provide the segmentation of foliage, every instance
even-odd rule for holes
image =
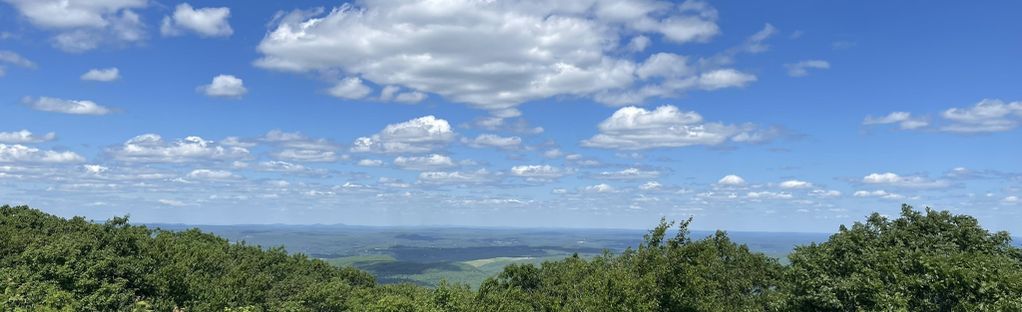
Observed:
[[[1,206],[0,211],[0,311],[412,311],[435,312],[485,311],[1022,311],[1022,251],[1010,245],[1008,233],[991,233],[981,228],[974,218],[926,209],[923,213],[904,205],[901,218],[890,220],[875,213],[864,222],[843,228],[824,243],[797,247],[788,266],[732,241],[724,231],[693,241],[686,220],[675,228],[664,219],[633,249],[590,257],[575,256],[539,264],[512,264],[473,291],[467,285],[442,282],[433,289],[410,284],[378,285],[370,274],[350,267],[339,267],[279,248],[265,249],[227,240],[197,230],[169,231],[129,225],[127,218],[114,218],[100,225],[81,218],[62,219],[27,207]]]

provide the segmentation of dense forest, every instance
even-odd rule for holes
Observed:
[[[787,265],[731,241],[724,231],[703,239],[690,237],[687,220],[676,224],[663,221],[646,235],[643,243],[622,253],[586,258],[577,256],[536,265],[512,265],[474,290],[467,286],[443,283],[437,288],[377,284],[372,275],[352,268],[336,267],[300,254],[288,254],[283,248],[264,249],[197,231],[166,231],[128,224],[127,218],[115,218],[99,225],[80,217],[65,219],[26,207],[1,206],[0,211],[0,311],[894,311],[1022,311],[1022,250],[1012,246],[1007,232],[992,233],[980,227],[975,218],[932,210],[918,211],[904,205],[900,217],[892,220],[873,213],[865,222],[842,228],[826,242],[796,247]]]

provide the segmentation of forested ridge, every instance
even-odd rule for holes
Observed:
[[[65,219],[23,206],[1,206],[0,211],[0,311],[522,311],[1022,311],[1022,251],[1010,244],[1010,236],[1004,232],[992,233],[980,227],[975,218],[927,209],[922,212],[903,205],[901,216],[893,220],[874,213],[863,222],[840,228],[827,242],[796,247],[787,265],[730,240],[724,231],[705,238],[690,238],[687,220],[674,224],[663,220],[645,236],[642,244],[618,254],[605,253],[594,258],[572,257],[539,265],[511,265],[475,290],[463,285],[442,284],[435,288],[406,285],[381,285],[368,273],[352,268],[335,267],[300,254],[289,254],[282,248],[264,249],[194,230],[175,232],[130,225],[127,218],[114,218],[104,223],[94,223],[80,217]]]

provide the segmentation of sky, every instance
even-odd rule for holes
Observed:
[[[1022,26],[1018,21],[1019,1],[989,1],[979,4],[955,1],[700,1],[668,2],[636,0],[528,1],[429,0],[297,1],[0,0],[0,203],[27,204],[53,214],[102,220],[128,214],[134,222],[209,224],[271,224],[438,225],[520,227],[648,228],[661,219],[693,219],[692,228],[743,231],[830,232],[875,212],[896,217],[902,203],[973,215],[988,229],[1022,232]]]

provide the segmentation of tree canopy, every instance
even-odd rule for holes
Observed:
[[[892,220],[875,213],[864,222],[841,228],[825,242],[796,247],[787,265],[734,242],[722,230],[706,238],[692,239],[687,220],[676,224],[662,220],[634,249],[588,258],[575,256],[538,265],[511,265],[473,290],[464,285],[443,283],[434,289],[411,285],[379,285],[370,274],[350,267],[336,267],[300,254],[289,254],[282,248],[265,249],[194,230],[175,232],[130,225],[122,216],[97,224],[80,217],[64,219],[27,207],[1,206],[0,211],[0,311],[418,311],[441,312],[466,311],[1022,311],[1022,251],[1012,246],[1007,232],[992,233],[980,227],[975,218],[927,209],[921,212],[904,205],[900,217]]]

